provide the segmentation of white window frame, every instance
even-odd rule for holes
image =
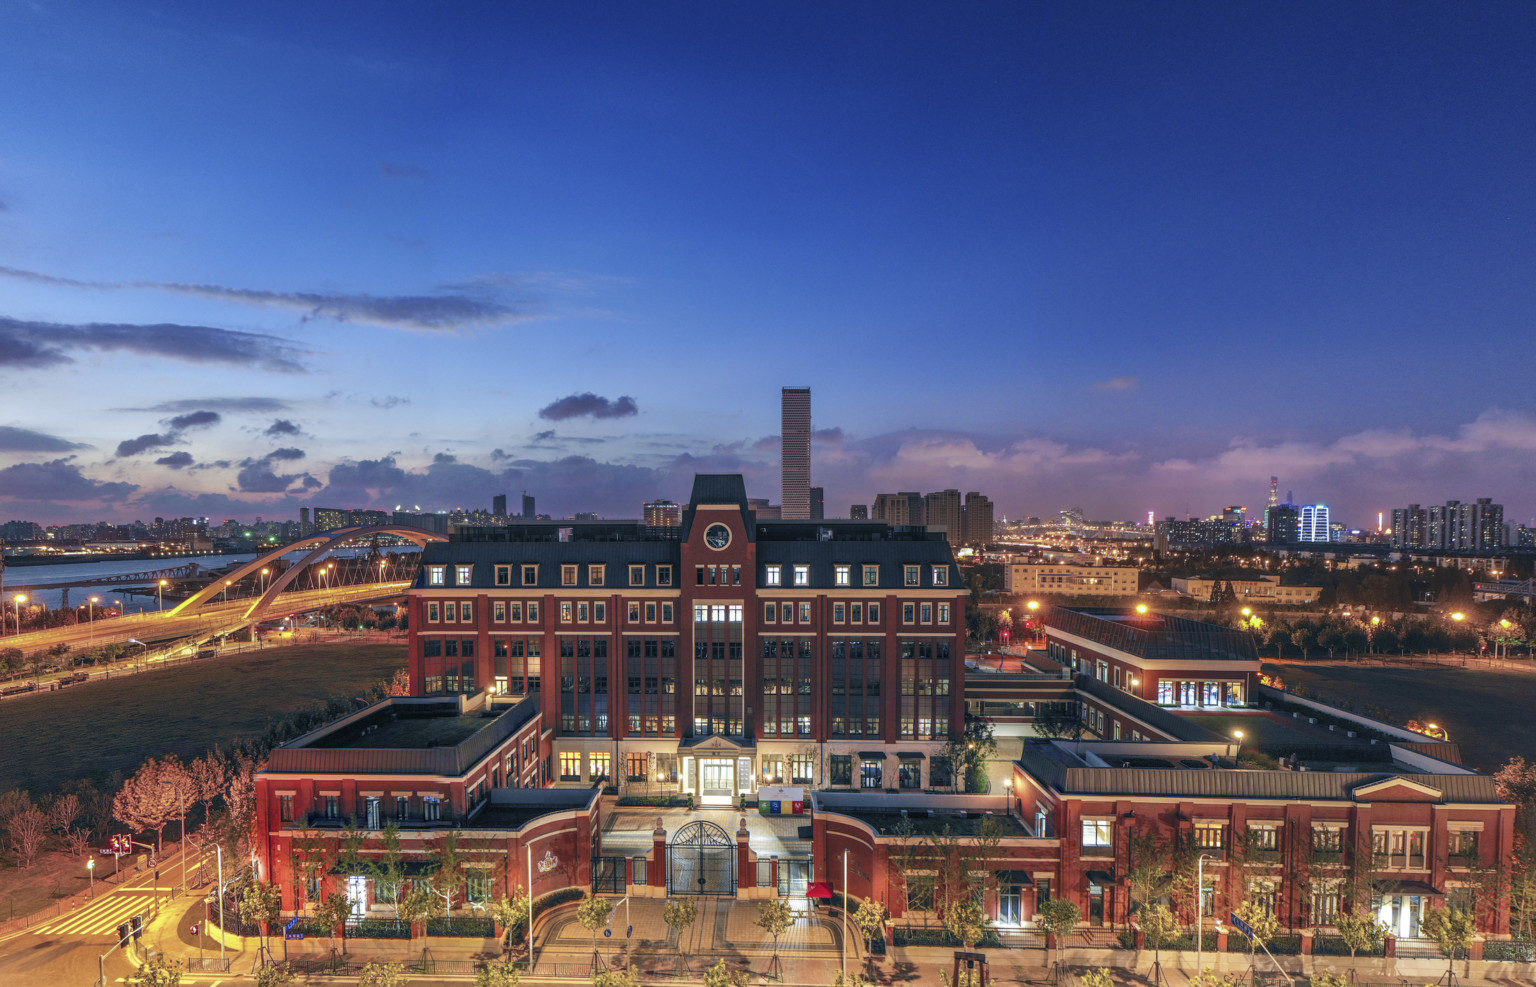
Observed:
[[[794,564],[792,569],[793,573],[793,585],[796,587],[807,587],[810,585],[809,570],[810,568],[808,564]]]
[[[588,564],[588,584],[595,587],[604,586],[605,582],[606,568],[605,564]]]
[[[579,566],[575,564],[561,564],[561,586],[574,586],[578,585],[579,575]]]
[[[643,586],[645,581],[645,565],[628,565],[629,579],[630,586]]]
[[[460,586],[468,586],[472,584],[474,564],[455,564],[454,568],[455,574],[455,585]]]
[[[520,566],[522,585],[527,586],[535,586],[538,582],[538,564],[523,564]]]
[[[916,565],[903,565],[903,586],[909,588],[921,586],[920,566]]]
[[[947,579],[950,568],[946,565],[934,565],[932,571],[932,582],[935,587],[943,587],[948,585]]]
[[[847,587],[851,586],[851,565],[847,564],[834,564],[834,585],[840,587]]]
[[[774,564],[765,566],[764,585],[777,587],[782,585],[782,570],[781,566]]]
[[[511,578],[512,565],[508,564],[496,564],[493,569],[493,581],[496,586],[508,586],[512,585]]]
[[[879,572],[880,568],[878,564],[864,564],[861,566],[862,572],[862,585],[866,587],[877,587],[879,584]]]
[[[430,565],[426,567],[427,573],[427,586],[446,586],[446,579],[447,569],[446,565]]]

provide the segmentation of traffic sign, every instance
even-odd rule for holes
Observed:
[[[1241,918],[1235,913],[1231,913],[1231,919],[1232,925],[1249,938],[1255,938],[1255,934],[1252,926]]]
[[[291,931],[298,923],[300,918],[296,916],[285,925],[285,932]]]

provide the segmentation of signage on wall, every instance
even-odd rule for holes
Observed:
[[[551,851],[547,850],[544,856],[537,863],[537,868],[540,874],[546,874],[556,869],[559,865],[558,858],[553,855]]]

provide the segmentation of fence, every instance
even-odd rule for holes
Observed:
[[[598,856],[593,858],[592,875],[592,888],[594,893],[622,894],[626,889],[626,856]]]

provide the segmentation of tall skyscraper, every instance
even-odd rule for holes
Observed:
[[[794,520],[810,519],[810,467],[811,393],[809,387],[783,387],[781,393],[782,411],[781,496],[782,518]]]
[[[1266,507],[1264,518],[1267,543],[1282,545],[1293,544],[1298,540],[1300,517],[1299,509],[1294,504],[1286,503]]]
[[[1300,507],[1298,542],[1327,542],[1331,540],[1330,516],[1329,506],[1324,504],[1311,504]]]
[[[312,533],[309,507],[300,507],[300,536],[307,536]]]
[[[531,520],[535,518],[536,514],[534,497],[524,492],[521,497],[522,505],[522,512],[521,516],[525,519]]]
[[[860,504],[855,504],[850,506],[850,512],[849,516],[851,520],[867,520],[869,517],[869,512],[868,505]]]
[[[984,545],[991,542],[994,536],[994,506],[988,497],[978,492],[968,492],[965,497],[964,508],[964,539],[967,544]]]
[[[506,517],[507,497],[505,494],[493,495],[493,503],[492,514],[498,517]]]
[[[812,485],[809,489],[809,502],[810,520],[823,520],[825,517],[824,488]]]
[[[643,506],[644,522],[649,527],[678,527],[681,523],[681,505],[669,500],[659,499],[651,502],[645,502]]]
[[[963,503],[960,492],[956,489],[948,489],[924,495],[923,502],[924,523],[930,528],[943,528],[950,544],[956,546],[964,544],[966,537]]]

